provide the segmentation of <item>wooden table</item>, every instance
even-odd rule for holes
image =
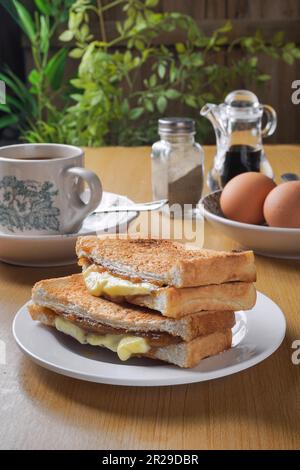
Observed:
[[[258,274],[257,288],[272,298],[283,310],[287,319],[287,334],[283,344],[275,354],[257,366],[238,374],[210,382],[172,387],[150,388],[120,387],[83,382],[52,373],[34,364],[19,351],[12,337],[11,324],[16,311],[30,296],[30,289],[34,282],[43,278],[65,275],[78,270],[76,266],[51,269],[25,268],[0,264],[0,307],[1,316],[0,339],[6,343],[7,353],[7,364],[0,367],[0,448],[29,449],[64,449],[71,448],[126,449],[130,448],[193,449],[276,449],[292,449],[300,447],[300,365],[293,365],[291,358],[293,341],[300,338],[300,262],[277,260],[256,256]],[[151,200],[149,148],[123,149],[103,149],[87,150],[86,166],[97,172],[102,179],[105,189],[127,195],[137,201]],[[292,146],[266,147],[277,178],[284,171],[300,172],[300,147]],[[206,227],[206,247],[231,249],[235,244]],[[206,166],[210,166],[213,148],[206,148]]]

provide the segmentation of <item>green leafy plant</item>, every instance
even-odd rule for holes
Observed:
[[[68,8],[72,5],[72,0],[57,0],[47,1],[35,0],[36,10],[33,17],[19,0],[1,0],[1,4],[8,10],[19,24],[30,43],[34,65],[28,77],[28,86],[22,83],[20,79],[10,70],[6,69],[0,75],[0,79],[4,80],[9,90],[6,105],[0,105],[0,110],[7,114],[0,118],[0,129],[10,124],[18,124],[25,140],[34,141],[52,140],[47,129],[51,129],[51,123],[59,124],[62,114],[53,103],[57,96],[61,96],[62,91],[65,66],[68,52],[65,47],[59,49],[54,55],[50,56],[50,47],[51,41],[59,25],[66,21],[68,17]],[[58,139],[59,125],[54,137]]]
[[[220,102],[229,91],[237,87],[251,87],[259,83],[264,84],[271,77],[262,70],[260,63],[265,55],[282,60],[289,64],[300,58],[300,49],[291,42],[285,43],[283,32],[279,32],[272,38],[265,39],[261,33],[232,40],[230,34],[233,26],[228,22],[208,36],[203,33],[196,22],[190,16],[175,12],[161,13],[157,11],[159,0],[112,0],[108,3],[100,0],[52,1],[46,2],[36,1],[39,19],[35,17],[35,23],[28,21],[28,15],[18,13],[24,32],[31,41],[35,67],[28,77],[31,84],[28,100],[33,98],[31,121],[27,121],[27,129],[23,134],[27,141],[56,141],[88,146],[149,144],[156,139],[158,117],[174,111],[174,102],[179,113],[195,117],[197,124],[198,139],[202,141],[207,131],[207,122],[199,117],[199,109],[208,101]],[[53,103],[53,95],[62,93],[62,79],[66,55],[66,47],[70,47],[69,56],[78,63],[77,74],[71,81],[71,86],[67,92],[67,103],[61,112]],[[49,46],[57,22],[66,21],[66,6],[69,6],[67,28],[60,35],[61,44],[66,44],[49,60]],[[116,22],[115,33],[108,33],[105,28],[105,13],[117,7],[123,9],[123,21]],[[183,39],[172,47],[166,47],[161,39],[175,31],[179,32]],[[50,10],[55,3],[61,7],[62,17]],[[222,54],[226,57],[221,65],[217,57]],[[232,52],[238,47],[241,52],[240,57]],[[41,11],[47,3],[48,10]]]
[[[168,112],[169,105],[175,100],[181,104],[186,114],[194,116],[198,124],[198,136],[201,140],[207,128],[205,122],[199,118],[198,111],[206,101],[221,101],[229,90],[237,86],[249,87],[254,83],[267,81],[270,77],[260,70],[258,55],[263,54],[291,63],[300,57],[300,51],[293,42],[285,44],[283,34],[278,32],[268,43],[258,31],[254,37],[242,37],[230,42],[230,32],[232,28],[229,22],[209,36],[204,35],[192,17],[178,13],[158,13],[152,10],[160,3],[156,0],[149,0],[142,2],[138,0],[114,1],[103,6],[98,2],[87,0],[76,0],[70,10],[68,28],[59,38],[64,41],[75,41],[75,46],[69,54],[80,61],[77,78],[71,81],[78,92],[72,96],[77,103],[68,110],[73,114],[76,130],[77,142],[89,145],[150,143],[156,138],[158,117]],[[103,20],[104,13],[117,5],[123,5],[125,16],[124,21],[116,23],[116,36],[108,42]],[[181,30],[185,37],[184,41],[176,43],[174,48],[169,48],[154,40],[159,36],[167,34],[175,30]],[[226,53],[228,65],[219,65],[215,59],[222,50]],[[97,17],[99,28],[97,33],[91,33],[90,25],[93,16]],[[241,59],[233,59],[232,49],[238,45],[242,50]],[[148,77],[141,84],[139,81],[142,68],[150,70]]]

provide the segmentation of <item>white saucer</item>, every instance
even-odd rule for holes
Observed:
[[[285,335],[286,327],[285,317],[279,307],[265,295],[258,293],[257,303],[251,311],[236,312],[237,323],[233,330],[233,348],[221,354],[202,360],[198,366],[192,369],[182,369],[178,367],[149,359],[135,358],[123,363],[118,358],[116,354],[104,349],[97,347],[82,345],[75,340],[53,329],[33,321],[27,311],[27,303],[17,313],[13,323],[13,335],[18,345],[24,353],[41,366],[61,374],[79,379],[100,383],[133,386],[158,386],[184,384],[204,381],[218,378],[239,372],[261,362],[273,353],[280,345]]]
[[[78,233],[62,235],[31,236],[11,235],[0,233],[0,260],[15,265],[38,267],[67,265],[76,263],[75,245],[77,237],[81,235],[91,235],[96,233],[114,232],[117,226],[119,232],[125,231],[129,223],[137,216],[138,212],[130,212],[91,215],[87,217]],[[133,204],[133,201],[124,196],[119,195],[112,193],[104,192],[101,203],[99,207],[111,207],[112,205]],[[83,195],[83,199],[89,197],[87,192]]]

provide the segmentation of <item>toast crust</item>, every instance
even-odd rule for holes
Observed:
[[[150,350],[146,355],[149,357],[162,360],[166,362],[169,362],[184,368],[192,368],[198,365],[200,361],[206,358],[220,353],[231,348],[232,342],[232,333],[230,329],[222,331],[219,331],[206,336],[199,337],[189,342],[184,343],[180,343],[177,345],[171,345],[164,348],[159,348],[152,351]]]
[[[256,289],[252,283],[238,282],[231,282],[218,285],[212,285],[179,289],[174,287],[168,288],[162,288],[157,291],[154,291],[152,295],[127,297],[126,300],[134,304],[147,307],[159,311],[165,316],[173,318],[180,318],[191,313],[206,310],[206,311],[243,310],[251,309],[255,305],[256,299]]]
[[[162,286],[166,285],[178,287],[188,287],[221,283],[233,281],[239,281],[252,282],[256,280],[256,272],[254,262],[254,256],[252,251],[236,252],[228,252],[203,249],[188,250],[184,245],[174,241],[157,239],[144,239],[100,238],[96,236],[87,236],[77,238],[76,251],[78,258],[83,258],[102,266],[113,274],[137,281],[144,280],[157,283]]]

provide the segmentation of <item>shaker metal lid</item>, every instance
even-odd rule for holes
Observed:
[[[174,134],[183,132],[181,133],[195,132],[195,122],[193,119],[187,118],[175,117],[172,117],[168,118],[163,118],[159,119],[159,132]]]

